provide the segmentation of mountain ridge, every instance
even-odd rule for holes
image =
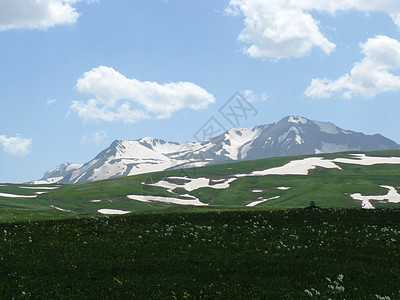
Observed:
[[[161,139],[146,137],[136,140],[114,140],[110,146],[102,151],[91,160],[83,165],[64,163],[46,172],[42,179],[31,182],[35,184],[44,183],[76,183],[166,170],[179,168],[198,167],[213,164],[272,157],[326,153],[346,151],[366,151],[396,149],[400,149],[400,145],[389,139],[379,134],[370,135],[343,129],[329,122],[314,121],[298,116],[288,116],[274,123],[245,128],[233,128],[220,135],[205,141],[182,143],[172,142]]]

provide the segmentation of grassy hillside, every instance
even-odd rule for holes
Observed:
[[[400,210],[392,210],[295,209],[291,210],[269,210],[196,213],[131,215],[120,217],[96,217],[74,220],[0,224],[0,299],[133,299],[309,299],[311,294],[317,299],[391,299],[400,299],[399,285],[400,275],[398,271],[400,230]]]
[[[27,189],[20,185],[0,185],[0,193],[32,196],[39,191],[46,192],[34,198],[24,198],[0,197],[0,221],[36,220],[52,218],[71,218],[89,216],[99,216],[98,209],[116,209],[139,213],[160,211],[206,211],[216,209],[245,209],[246,205],[259,199],[268,199],[279,196],[279,198],[262,203],[252,208],[265,209],[307,207],[312,200],[322,208],[340,207],[345,208],[354,208],[361,207],[361,202],[351,198],[348,194],[359,193],[366,195],[384,195],[388,191],[378,185],[400,186],[400,165],[389,164],[366,166],[337,163],[343,170],[319,168],[310,171],[309,175],[274,175],[239,178],[231,183],[228,189],[215,189],[208,186],[188,192],[182,188],[177,188],[172,193],[165,188],[149,185],[164,179],[177,183],[184,179],[170,179],[174,176],[193,178],[205,177],[212,181],[225,180],[237,174],[247,174],[257,170],[263,170],[284,165],[292,160],[299,160],[308,156],[274,158],[189,169],[168,171],[71,185],[65,185],[53,190]],[[154,195],[187,199],[183,194],[189,194],[210,206],[204,207],[181,206],[172,204],[148,203],[141,202],[127,198],[130,194],[139,195]],[[400,151],[377,151],[368,153],[369,156],[395,156],[400,157]],[[333,159],[339,157],[349,157],[349,153],[337,153],[312,156]],[[375,207],[396,207],[400,204],[374,203]],[[281,190],[277,187],[290,187],[286,190]]]

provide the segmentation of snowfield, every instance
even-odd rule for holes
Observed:
[[[378,195],[364,196],[359,193],[352,194],[350,195],[353,199],[362,201],[362,208],[368,209],[372,209],[376,208],[370,203],[370,200],[373,200],[383,202],[387,201],[389,203],[400,203],[400,195],[396,189],[397,188],[391,187],[393,186],[379,185],[382,187],[388,189],[388,193],[385,195]]]
[[[168,204],[190,205],[197,206],[206,206],[209,204],[203,203],[196,198],[192,196],[194,200],[188,200],[177,198],[168,197],[154,196],[133,195],[126,196],[130,199],[143,202],[158,202]],[[190,195],[186,195],[184,196],[188,196]]]
[[[210,179],[203,177],[198,178],[180,177],[167,177],[168,179],[173,181],[180,180],[185,181],[185,183],[178,184],[174,183],[164,180],[162,180],[156,183],[146,185],[151,186],[155,186],[164,188],[173,193],[174,188],[183,188],[188,192],[196,190],[202,188],[207,187],[217,189],[225,189],[229,187],[230,183],[236,180],[238,178],[230,178],[227,180],[222,179],[224,182],[219,183],[210,185]]]
[[[337,163],[346,164],[355,164],[368,166],[378,164],[400,164],[400,157],[370,157],[363,154],[351,154],[351,158],[346,158],[326,159],[322,157],[310,157],[299,160],[293,160],[282,166],[253,172],[246,174],[236,174],[229,178],[225,179],[216,179],[212,180],[204,177],[197,178],[181,177],[167,177],[155,183],[146,185],[161,187],[166,189],[172,193],[175,188],[182,188],[189,192],[202,188],[226,189],[229,188],[231,183],[239,178],[255,176],[284,175],[299,175],[304,176],[308,175],[310,170],[313,170],[319,167],[322,168],[343,170]],[[184,205],[208,205],[193,196],[194,200],[188,200],[177,198],[153,196],[129,195],[127,197],[137,201],[170,203]],[[400,203],[400,196],[393,187],[385,186],[381,186],[389,189],[388,195],[382,196],[363,196],[360,194],[355,194],[349,195],[354,199],[362,201],[362,207],[368,209],[374,208],[368,200],[386,201],[396,203]],[[255,206],[269,200],[277,199],[281,196],[277,196],[266,199],[262,199],[250,203],[245,206]],[[263,190],[257,187],[250,191],[257,193],[262,192]],[[291,188],[282,186],[275,189],[284,191]]]

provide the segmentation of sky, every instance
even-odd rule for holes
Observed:
[[[314,120],[331,122],[344,129],[371,134],[379,133],[400,143],[400,1],[394,0],[153,0],[0,0],[0,182],[24,182],[41,178],[44,172],[63,162],[86,163],[115,140],[134,140],[149,136],[169,141],[186,142],[201,139],[198,133],[208,127],[219,130],[273,123],[289,115],[298,115]]]

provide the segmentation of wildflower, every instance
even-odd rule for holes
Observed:
[[[313,297],[313,296],[312,292],[307,289],[304,290],[304,291],[308,296]]]

